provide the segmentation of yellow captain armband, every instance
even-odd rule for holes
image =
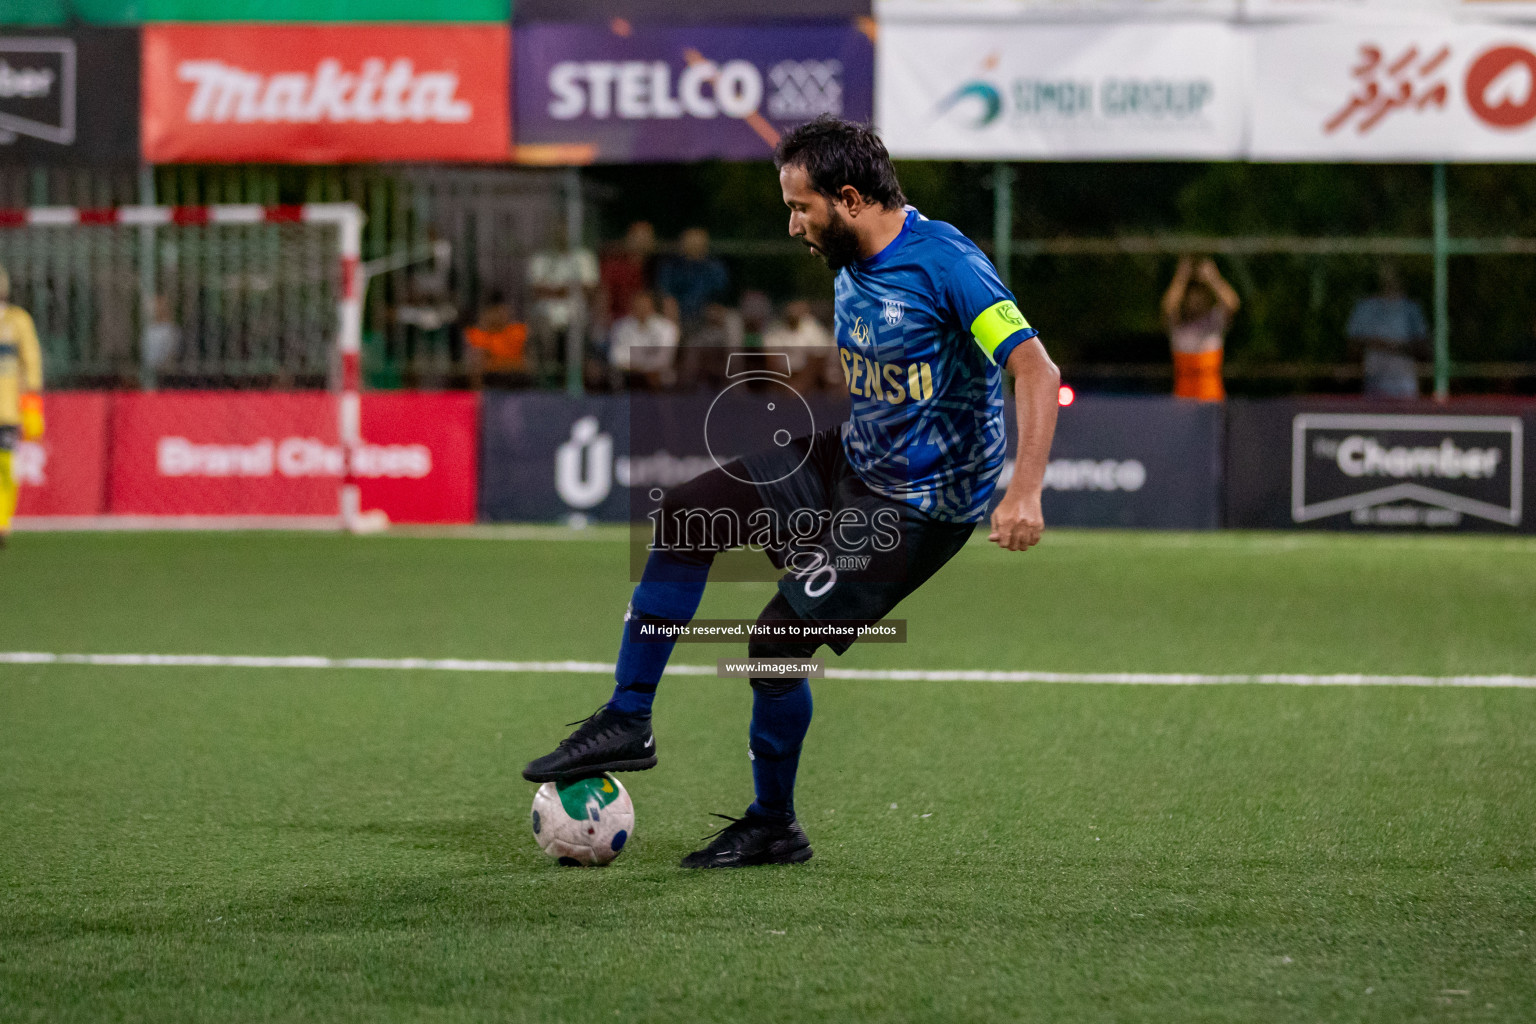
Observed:
[[[1020,330],[1029,329],[1030,325],[1012,300],[1002,300],[989,307],[977,316],[969,327],[975,340],[990,361],[996,363],[995,354],[1004,341]]]
[[[20,407],[21,432],[24,440],[35,441],[42,437],[44,430],[43,407],[41,396],[35,393],[28,393],[21,396]]]

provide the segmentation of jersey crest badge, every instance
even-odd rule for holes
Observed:
[[[883,303],[883,318],[886,324],[893,327],[901,323],[904,315],[904,304],[899,300],[885,299]]]

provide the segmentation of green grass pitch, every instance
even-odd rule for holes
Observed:
[[[820,681],[798,804],[817,856],[806,867],[684,874],[675,864],[713,827],[708,811],[739,813],[749,799],[746,685],[698,676],[666,680],[657,706],[658,770],[624,777],[637,805],[636,839],[608,869],[560,869],[539,853],[526,822],[532,791],[518,771],[607,696],[602,676],[0,664],[0,1021],[674,1021],[1407,1022],[1536,1020],[1536,690],[1390,687],[1146,686]],[[974,544],[903,607],[911,643],[853,649],[842,666],[1230,673],[1536,674],[1536,542],[1503,539],[1057,533],[1022,557]],[[624,547],[610,532],[570,541],[280,535],[19,535],[0,557],[0,651],[406,656],[611,661],[628,589]],[[737,583],[710,589],[701,616],[754,616],[770,587]],[[736,649],[683,646],[675,659],[701,665]]]

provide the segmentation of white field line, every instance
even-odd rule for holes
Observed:
[[[950,682],[1071,683],[1133,685],[1223,685],[1390,686],[1498,688],[1536,688],[1536,676],[1498,675],[1435,676],[1413,675],[1322,674],[1073,673],[1028,671],[828,669],[824,675],[833,679]],[[29,665],[82,665],[120,667],[204,667],[262,669],[419,670],[461,672],[543,674],[611,674],[616,667],[610,663],[575,661],[520,661],[412,658],[335,658],[314,656],[186,655],[150,654],[79,654],[36,652],[0,652],[0,664]],[[713,665],[672,665],[665,670],[671,676],[715,676],[718,670]]]

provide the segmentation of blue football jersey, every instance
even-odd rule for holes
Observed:
[[[1039,333],[1028,325],[985,254],[951,225],[926,219],[910,207],[901,233],[880,253],[839,270],[835,286],[835,335],[852,405],[851,420],[843,429],[843,449],[853,469],[871,489],[946,522],[973,522],[983,518],[1005,458],[1006,438],[1000,367],[1017,345]]]

